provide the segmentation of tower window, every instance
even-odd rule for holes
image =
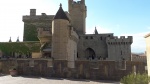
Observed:
[[[50,28],[43,28],[43,31],[50,31]]]
[[[88,39],[88,36],[86,36],[85,39]]]
[[[92,35],[91,38],[92,39],[93,39]]]
[[[101,40],[104,40],[102,39],[104,38],[100,37]]]
[[[121,51],[121,56],[122,54],[122,49]]]

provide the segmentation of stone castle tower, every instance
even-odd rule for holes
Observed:
[[[132,36],[128,36],[126,39],[123,35],[119,38],[113,35],[113,33],[107,33],[99,34],[96,28],[95,27],[94,34],[85,34],[86,30],[86,18],[87,14],[86,13],[87,9],[85,4],[85,0],[78,1],[68,0],[68,12],[64,12],[61,5],[56,15],[45,15],[47,14],[43,13],[40,15],[36,15],[36,9],[31,9],[30,11],[30,15],[28,16],[23,16],[24,26],[24,41],[39,41],[40,39],[41,46],[41,50],[42,56],[49,55],[47,56],[52,57],[55,59],[68,60],[69,64],[72,64],[71,68],[72,67],[74,66],[73,61],[74,63],[74,60],[82,59],[83,60],[113,60],[117,61],[124,60],[130,60],[131,52]],[[69,63],[69,62],[73,62],[72,63]]]
[[[68,67],[73,68],[74,68],[75,64],[74,63],[76,62],[74,62],[77,56],[77,46],[78,36],[74,30],[73,31],[73,27],[70,26],[70,22],[69,19],[64,11],[63,12],[62,6],[60,3],[60,7],[58,11],[54,17],[53,21],[52,22],[52,56],[54,59],[67,60],[68,62]]]
[[[19,69],[19,75],[36,75],[49,77],[70,78],[94,79],[100,80],[101,79],[116,80],[120,80],[124,76],[132,72],[136,73],[137,72],[143,73],[145,66],[145,64],[141,62],[137,62],[131,61],[131,52],[132,36],[124,37],[126,36],[119,36],[121,37],[116,36],[112,33],[98,33],[97,28],[93,28],[95,34],[85,34],[86,26],[86,15],[87,17],[86,11],[85,0],[76,1],[68,0],[68,12],[63,10],[61,3],[56,14],[54,15],[47,15],[45,12],[40,15],[36,15],[36,9],[30,9],[29,15],[23,16],[24,28],[24,33],[23,42],[12,42],[10,37],[10,42],[6,43],[0,43],[4,49],[3,45],[7,45],[5,50],[11,51],[10,52],[15,59],[12,58],[10,59],[5,58],[0,61],[0,65],[2,65],[0,71],[6,73],[10,66],[17,65],[17,69]],[[3,51],[0,50],[0,58],[2,55]],[[149,43],[150,39],[146,39]],[[9,46],[10,44],[15,46]],[[149,34],[147,37],[148,38]]]
[[[73,27],[76,28],[78,34],[85,34],[86,30],[86,24],[85,26],[86,22],[86,11],[85,0],[83,0],[76,2],[72,0],[68,0],[68,10],[71,18],[71,22]]]

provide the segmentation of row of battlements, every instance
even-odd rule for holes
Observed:
[[[88,40],[93,40],[91,39],[96,40],[104,40],[108,37],[113,37],[113,33],[109,33],[111,34],[97,34],[99,35],[91,34],[81,35],[80,34],[79,39]]]
[[[23,21],[27,21],[36,20],[52,20],[54,16],[55,15],[46,15],[46,13],[41,13],[41,15],[36,15],[36,9],[30,9],[30,15],[23,16]]]
[[[128,37],[123,36],[117,37],[119,36],[114,36],[112,37],[108,37],[107,40],[117,40],[122,39],[120,40],[127,39],[132,40],[134,38],[132,36],[128,36]]]
[[[133,41],[133,37],[132,36],[128,36],[126,39],[125,36],[120,36],[120,38],[119,38],[116,36],[115,36],[112,38],[108,37],[106,40],[107,43],[110,44],[119,43],[120,44],[124,43],[122,44],[130,43],[130,45]]]
[[[85,0],[75,1],[72,0],[72,3],[70,4],[85,4]]]
[[[137,59],[146,58],[146,56],[133,56],[134,59]]]
[[[46,16],[41,15],[38,15],[34,16],[23,16],[23,21],[41,21],[46,20],[44,21],[49,21],[53,19],[54,15],[44,15]]]

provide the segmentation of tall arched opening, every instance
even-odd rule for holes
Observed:
[[[91,48],[87,48],[85,51],[85,57],[88,59],[95,59],[96,57],[94,50]]]

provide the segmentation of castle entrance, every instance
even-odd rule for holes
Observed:
[[[85,51],[85,57],[88,59],[95,59],[96,57],[94,50],[91,48],[87,48]]]

